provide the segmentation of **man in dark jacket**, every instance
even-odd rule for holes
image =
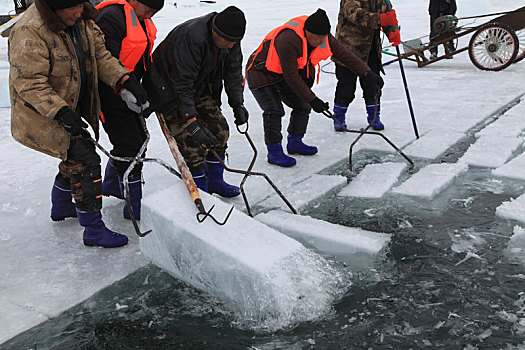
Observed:
[[[105,35],[106,47],[114,57],[119,58],[127,70],[131,72],[133,77],[140,81],[151,64],[151,54],[157,30],[150,18],[164,6],[164,0],[107,0],[98,5],[100,12],[95,21]],[[140,110],[129,108],[110,86],[101,81],[99,85],[99,90],[103,115],[103,126],[108,135],[113,147],[111,154],[120,157],[135,157],[145,140],[146,135],[139,117]],[[131,162],[114,161],[110,159],[107,164],[104,179],[102,186],[103,194],[123,199],[123,183],[124,175]],[[130,201],[135,219],[140,219],[142,191],[142,163],[138,163],[131,171],[128,178]],[[126,204],[122,213],[126,219],[131,218]]]
[[[102,199],[100,158],[84,129],[87,125],[83,120],[90,124],[98,139],[100,102],[98,94],[98,79],[121,91],[121,98],[141,109],[146,100],[144,89],[134,80],[130,78],[127,69],[105,49],[103,35],[93,21],[98,11],[82,0],[36,0],[12,29],[9,39],[10,85],[12,118],[11,125],[13,137],[24,145],[62,160],[51,194],[51,218],[55,221],[78,216],[79,224],[84,227],[83,242],[89,246],[115,247],[125,245],[128,241],[127,236],[108,230],[101,218]]]
[[[248,121],[248,112],[244,106],[243,92],[242,57],[240,42],[245,32],[246,22],[243,12],[233,5],[218,13],[214,12],[188,21],[175,27],[153,53],[152,69],[148,71],[145,85],[155,110],[163,114],[198,187],[202,190],[228,197],[237,196],[240,192],[238,187],[227,184],[223,178],[223,167],[211,152],[207,155],[207,150],[211,148],[224,160],[229,134],[228,124],[221,112],[221,96],[224,83],[229,105],[232,107],[236,125],[242,125]]]
[[[315,79],[315,67],[319,62],[332,56],[336,58],[359,76],[374,89],[379,90],[383,83],[381,78],[370,70],[366,63],[341,45],[330,33],[330,22],[325,12],[320,9],[315,14],[295,18],[268,33],[258,49],[251,56],[248,61],[247,76],[249,87],[263,112],[264,137],[268,152],[268,163],[286,167],[297,164],[294,158],[284,154],[282,146],[281,120],[285,114],[283,103],[292,108],[288,130],[287,150],[289,154],[312,155],[317,153],[317,147],[304,144],[302,140],[305,134],[311,109],[318,113],[329,111],[329,105],[317,97],[311,90]]]
[[[432,42],[437,35],[435,31],[434,26],[435,20],[439,17],[447,15],[455,15],[457,10],[456,0],[430,0],[429,7],[428,11],[430,16],[430,41]],[[431,58],[437,58],[438,48],[436,45],[436,47],[430,48]],[[453,48],[453,42],[447,43],[452,50]]]

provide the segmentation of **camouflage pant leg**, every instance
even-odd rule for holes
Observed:
[[[76,203],[76,207],[84,211],[89,212],[99,211],[102,206],[102,184],[100,163],[101,161],[93,145],[89,141],[81,139],[72,139],[68,153],[68,158],[59,164],[59,173],[70,181],[72,196]]]
[[[227,121],[223,115],[216,101],[209,94],[195,98],[195,102],[198,114],[197,120],[200,125],[205,127],[215,136],[217,144],[215,150],[220,156],[225,154],[229,137],[229,129]],[[186,163],[192,172],[197,172],[203,170],[207,150],[195,143],[190,133],[184,128],[185,124],[180,117],[178,109],[164,116],[171,133],[177,142],[180,151],[184,158]]]

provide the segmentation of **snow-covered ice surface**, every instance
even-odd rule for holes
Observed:
[[[324,258],[309,250],[296,241],[253,219],[238,210],[234,210],[225,226],[218,226],[209,218],[202,223],[192,220],[180,220],[191,216],[197,209],[183,206],[164,206],[170,199],[188,196],[186,187],[181,183],[148,195],[143,201],[143,215],[142,224],[154,231],[140,241],[141,250],[157,265],[176,277],[221,299],[233,309],[244,324],[250,324],[255,328],[275,330],[300,322],[313,320],[328,312],[337,294],[338,286],[341,277]],[[211,214],[222,220],[231,208],[218,199],[204,193],[202,197],[205,208],[214,207]]]
[[[385,163],[368,165],[352,180],[350,184],[340,191],[339,195],[344,196],[370,198],[381,198],[397,181],[402,171],[406,169],[407,165],[404,163],[397,163],[387,162]]]
[[[439,164],[431,164],[425,167],[402,184],[396,187],[391,190],[395,193],[416,197],[421,197],[428,200],[432,199],[451,184],[456,177],[467,171],[469,165],[463,164],[453,164],[441,163]]]
[[[335,256],[337,259],[346,263],[354,269],[367,270],[372,268],[377,256],[390,240],[389,234],[368,231],[358,228],[348,227],[337,225],[305,216],[295,215],[277,210],[266,213],[259,214],[255,218],[263,223],[300,241],[308,247],[313,247],[318,251],[328,256]]]
[[[104,198],[103,214],[108,226],[131,237],[128,247],[112,250],[86,248],[82,245],[80,228],[74,219],[54,224],[49,220],[50,192],[58,161],[17,144],[10,135],[10,108],[2,108],[0,115],[0,254],[0,344],[39,323],[48,320],[148,263],[140,251],[130,222],[122,219],[122,201]],[[458,157],[446,160],[454,168],[467,165],[453,165],[472,143],[463,134],[474,138],[473,132],[488,133],[492,137],[519,138],[513,125],[511,133],[503,133],[489,124],[505,118],[525,118],[524,99],[501,116],[497,111],[525,93],[524,61],[499,72],[480,71],[471,64],[467,52],[422,68],[418,68],[411,61],[404,64],[418,127],[421,139],[415,139],[399,68],[395,63],[385,67],[385,86],[382,97],[381,117],[387,128],[382,133],[414,159],[417,171],[431,162],[440,162],[444,152]],[[458,269],[466,269],[465,280],[446,281],[423,278],[406,286],[422,292],[416,295],[408,294],[393,302],[387,296],[403,286],[386,284],[391,289],[365,288],[351,294],[344,314],[302,339],[301,326],[297,329],[299,340],[258,338],[250,343],[257,348],[350,347],[349,343],[365,324],[373,327],[356,347],[402,346],[400,341],[415,338],[422,341],[410,343],[412,348],[423,348],[441,344],[432,335],[444,334],[444,338],[461,341],[461,348],[474,349],[473,342],[481,348],[506,348],[506,344],[496,343],[504,327],[484,328],[477,315],[464,316],[465,302],[460,293],[474,284],[493,280],[491,260],[483,260],[479,249],[488,241],[469,231],[451,234],[453,243],[440,241],[432,255],[465,254],[457,258]],[[331,121],[315,113],[311,115],[305,142],[319,147],[319,153],[311,157],[297,157],[298,164],[286,170],[266,163],[260,108],[247,90],[244,103],[250,112],[250,135],[260,153],[253,170],[266,173],[297,208],[306,208],[312,199],[318,199],[349,180],[339,174],[326,178],[332,167],[347,159],[349,146],[357,134],[335,133]],[[209,11],[219,11],[231,4],[236,4],[245,11],[248,22],[247,33],[242,43],[245,60],[258,46],[266,33],[292,17],[312,13],[321,5],[326,9],[335,28],[339,3],[289,0],[277,2],[271,0],[219,2],[212,5],[183,0],[175,7],[171,1],[154,17],[160,42],[176,24]],[[408,239],[413,233],[410,222],[402,221],[391,243],[392,256],[406,264],[393,267],[394,280],[405,281],[397,273],[410,263],[416,264],[406,275],[418,277],[418,271],[437,261],[430,254],[405,257],[404,252],[433,237],[418,237],[415,242]],[[472,198],[459,198],[448,205],[460,205],[467,210],[476,205],[476,195],[485,195],[496,206],[525,192],[502,182],[495,187],[490,171],[469,168],[462,178],[477,170],[476,178],[466,185],[478,188]],[[475,290],[489,298],[501,294],[516,302],[516,312],[504,310],[489,302],[481,305],[488,313],[483,320],[488,323],[496,314],[511,324],[512,334],[525,337],[525,299],[500,289],[499,280],[492,285]],[[404,39],[428,35],[427,0],[394,0]],[[357,162],[374,163],[378,154],[387,154],[390,162],[404,162],[389,145],[378,136],[366,135],[353,148]],[[460,17],[511,10],[523,6],[523,0],[465,0],[458,2]],[[276,206],[286,209],[267,183],[259,177],[250,177],[244,186],[251,204],[272,203],[271,207],[258,206],[260,211]],[[232,121],[229,145],[229,165],[234,168],[247,169],[253,155],[245,137],[237,132]],[[353,226],[353,222],[337,213],[375,213],[380,226],[391,224],[381,215],[382,205],[359,202],[355,207],[344,204],[326,216],[335,222]],[[146,197],[175,184],[178,180],[160,167],[147,164],[144,171]],[[523,152],[523,147],[503,141],[495,144],[483,156],[489,167],[497,167]],[[154,117],[146,121],[152,138],[147,154],[175,164]],[[358,90],[357,97],[348,109],[347,124],[351,129],[366,127],[364,103]],[[320,83],[313,88],[317,95],[332,104],[335,84],[334,74],[321,73]],[[442,318],[429,326],[432,336],[423,328],[397,318],[421,315],[437,309],[435,318]],[[448,186],[420,181],[415,182],[411,196],[432,197]],[[158,206],[194,206],[187,197],[173,197]],[[7,39],[0,39],[0,68],[7,65]],[[0,69],[0,100],[5,100],[7,71]],[[519,234],[503,225],[498,233],[506,238]],[[226,173],[228,182],[239,184],[243,175]],[[515,199],[512,212],[523,213],[525,203]],[[222,112],[230,122],[234,119],[225,98]],[[12,9],[12,1],[0,0],[0,9],[5,13]],[[454,276],[456,271],[447,263],[441,265],[445,276]],[[439,297],[449,309],[446,313],[431,301]],[[242,198],[224,200],[243,210]],[[410,314],[388,312],[401,304]],[[521,247],[522,239],[513,238],[511,251]],[[469,36],[459,39],[459,46],[468,45]],[[101,143],[109,148],[108,139],[103,133]],[[523,281],[518,274],[513,274],[510,281]],[[389,200],[396,200],[398,195],[390,190]],[[148,328],[148,323],[135,325],[137,329]],[[158,333],[157,341],[171,335]],[[333,63],[322,69],[334,72]],[[333,325],[334,336],[324,328]],[[352,339],[345,336],[344,330],[351,330]],[[283,121],[283,133],[289,120],[286,116]],[[510,172],[523,172],[523,168],[515,167]],[[183,217],[180,221],[192,221],[194,217]],[[473,23],[477,25],[491,19],[486,18]],[[407,174],[407,182],[418,175]],[[501,253],[490,248],[488,255]],[[470,216],[465,216],[465,225],[469,225]],[[420,298],[421,304],[409,303]],[[495,209],[485,214],[493,217]],[[229,325],[217,332],[227,332]],[[485,222],[480,218],[473,226]],[[367,299],[368,294],[375,295],[375,299]],[[338,338],[346,344],[334,343]],[[350,174],[350,183],[357,177]],[[427,291],[432,297],[423,298]]]

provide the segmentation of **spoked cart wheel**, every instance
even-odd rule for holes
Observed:
[[[518,37],[512,28],[506,24],[498,23],[489,23],[482,26],[475,32],[470,41],[469,46],[469,55],[472,62],[476,67],[482,70],[495,71],[500,71],[512,64],[518,53],[519,43]]]
[[[515,59],[514,58],[514,63],[516,63],[524,59],[525,57],[525,29],[522,29],[515,32],[518,38],[519,42],[519,48],[518,53]]]

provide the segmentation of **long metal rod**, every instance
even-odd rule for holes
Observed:
[[[416,138],[419,139],[419,135],[417,127],[415,118],[412,104],[409,91],[406,77],[403,65],[401,54],[399,47],[397,44],[396,49],[397,55],[403,81],[408,104],[414,130]]]
[[[235,173],[244,174],[243,178],[240,185],[241,192],[249,216],[253,217],[244,189],[244,184],[249,176],[261,176],[266,179],[266,180],[274,190],[285,203],[292,212],[292,213],[297,214],[297,211],[277,187],[265,173],[252,171],[254,165],[257,157],[257,150],[251,138],[248,133],[248,125],[245,131],[240,130],[239,126],[237,126],[237,130],[246,137],[254,153],[254,155],[249,166],[247,170],[243,170],[235,169],[228,167],[221,158],[214,150],[210,150],[215,157],[221,164],[225,170],[231,172]]]
[[[336,123],[340,126],[340,128],[346,132],[360,134],[352,143],[349,150],[349,170],[352,170],[352,161],[353,147],[362,136],[366,134],[372,135],[376,135],[381,137],[402,156],[410,165],[409,170],[413,169],[415,165],[413,161],[407,156],[392,142],[384,135],[382,133],[376,132],[368,131],[371,126],[375,120],[375,115],[372,121],[368,124],[366,128],[359,130],[354,130],[346,128],[342,123],[335,119],[332,113],[328,111],[324,111],[323,114],[327,117],[332,119]],[[374,109],[376,115],[377,102]]]
[[[396,51],[399,63],[399,65],[403,81],[408,104],[411,116],[413,127],[415,134],[416,138],[419,139],[419,135],[414,114],[412,105],[406,77],[403,65],[401,53],[399,47],[399,45],[396,45]],[[386,3],[387,7],[387,11],[391,11],[392,10],[392,6],[389,0],[387,0]],[[376,102],[377,104],[377,99]],[[374,118],[375,120],[375,115]]]

